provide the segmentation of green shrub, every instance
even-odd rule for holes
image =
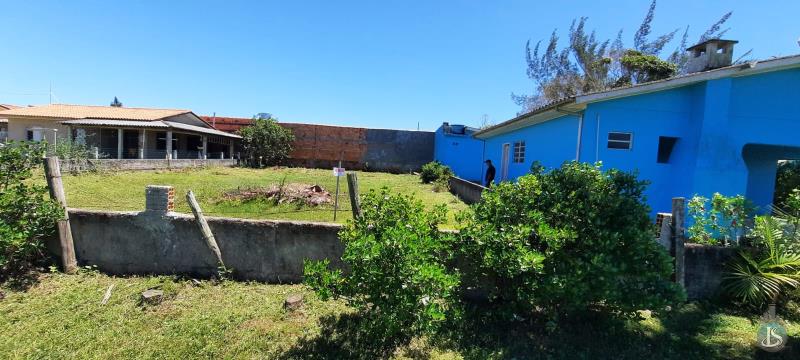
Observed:
[[[437,161],[432,161],[422,166],[420,174],[420,178],[423,183],[429,183],[434,182],[441,179],[449,179],[453,174],[452,170],[447,166],[442,164]]]
[[[292,143],[295,138],[291,130],[283,127],[278,124],[275,119],[255,117],[252,125],[242,128],[240,132],[244,154],[245,163],[251,167],[258,167],[281,164],[288,159],[289,154],[292,150]]]
[[[800,161],[795,160],[791,161],[785,161],[778,164],[773,204],[779,207],[784,207],[786,199],[787,200],[794,190],[800,188]]]
[[[450,260],[452,236],[438,231],[438,225],[445,220],[446,211],[443,206],[427,212],[421,202],[409,196],[390,194],[385,187],[381,192],[371,191],[363,197],[362,206],[363,215],[347,224],[338,235],[346,247],[342,259],[349,269],[347,275],[339,270],[329,270],[327,261],[305,261],[305,283],[314,289],[321,298],[343,298],[368,318],[372,319],[370,333],[385,342],[389,348],[409,341],[413,336],[433,332],[447,319],[457,317],[459,313],[455,298],[459,282],[459,276],[447,266]]]
[[[433,183],[433,191],[436,192],[445,192],[449,191],[450,187],[449,182],[449,178],[447,177],[441,177],[443,178],[436,179]]]
[[[690,241],[701,244],[714,245],[738,245],[740,240],[746,233],[746,223],[754,215],[754,206],[741,195],[727,197],[715,192],[710,202],[707,198],[700,196],[694,196],[688,203],[688,212],[693,224],[687,229]]]
[[[55,202],[49,199],[47,188],[32,181],[33,169],[41,164],[45,148],[43,143],[20,143],[12,142],[0,147],[0,280],[34,262],[44,254],[43,240],[54,233],[56,220],[61,216],[61,209]]]
[[[506,301],[516,310],[540,306],[554,315],[584,310],[597,306],[613,314],[630,315],[641,309],[661,310],[667,305],[683,299],[683,292],[670,279],[672,268],[670,257],[655,240],[655,230],[643,198],[646,183],[636,179],[635,175],[614,170],[602,171],[598,165],[571,162],[549,172],[538,172],[521,177],[517,183],[504,183],[484,193],[482,202],[475,204],[463,218],[466,222],[461,229],[461,248],[468,268],[473,267],[477,271],[465,274],[464,285],[488,286],[490,299]],[[483,280],[476,276],[485,273]]]
[[[727,293],[743,303],[754,306],[759,306],[768,303],[774,304],[790,290],[797,288],[800,284],[800,253],[797,248],[800,243],[800,236],[790,224],[798,222],[769,216],[760,216],[755,218],[755,225],[751,234],[754,240],[754,251],[746,250],[740,251],[739,257],[730,264],[730,270],[723,275],[723,288]]]

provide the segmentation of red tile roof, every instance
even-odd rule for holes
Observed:
[[[253,120],[249,118],[243,118],[212,116],[201,116],[199,117],[218,130],[219,130],[231,133],[235,133],[241,128],[252,124]]]

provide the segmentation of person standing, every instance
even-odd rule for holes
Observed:
[[[487,159],[485,162],[486,166],[487,164],[487,169],[485,175],[485,186],[488,187],[493,183],[495,177],[496,171],[496,170],[491,161]]]

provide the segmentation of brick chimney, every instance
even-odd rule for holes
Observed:
[[[687,72],[692,73],[710,70],[731,65],[733,60],[733,52],[734,46],[738,41],[718,39],[710,39],[688,48],[687,49],[689,59],[687,63]]]

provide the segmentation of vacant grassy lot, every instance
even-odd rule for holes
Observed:
[[[145,205],[144,194],[146,185],[170,185],[176,188],[176,212],[191,213],[185,199],[188,189],[194,192],[205,213],[216,216],[262,219],[283,219],[333,222],[333,205],[318,207],[290,204],[276,204],[272,201],[262,200],[241,201],[224,199],[223,194],[228,191],[253,187],[294,183],[317,184],[334,195],[336,179],[330,170],[295,168],[248,169],[240,168],[209,168],[197,170],[114,172],[90,173],[72,176],[64,175],[64,181],[69,207],[129,211],[143,210]],[[449,208],[451,222],[455,212],[466,208],[465,204],[448,192],[434,192],[431,185],[421,183],[415,175],[359,172],[358,176],[361,193],[386,186],[397,193],[412,194],[429,206],[444,204]],[[340,187],[340,211],[337,216],[337,222],[343,222],[351,218],[346,179],[342,177]]]
[[[198,286],[189,281],[162,277],[141,277],[119,278],[89,272],[79,275],[46,274],[42,276],[37,284],[26,290],[3,289],[7,296],[0,303],[0,353],[3,359],[104,359],[137,358],[179,359],[192,358],[369,358],[370,346],[363,331],[353,330],[358,318],[341,302],[322,302],[301,286],[227,282],[215,285],[205,281]],[[758,322],[756,318],[720,312],[709,307],[690,304],[666,317],[616,323],[601,319],[562,324],[552,333],[546,332],[541,321],[530,324],[526,321],[496,325],[478,325],[449,340],[416,340],[407,348],[397,349],[392,358],[476,359],[497,358],[603,359],[798,359],[798,350],[788,349],[779,354],[768,354],[753,347]],[[141,305],[138,300],[141,291],[158,286],[168,295],[161,305]],[[305,305],[295,312],[283,310],[283,301],[291,293],[304,293]],[[788,329],[792,338],[789,345],[794,347],[799,334],[793,322]],[[101,305],[104,293],[110,284],[115,284],[109,303]]]

